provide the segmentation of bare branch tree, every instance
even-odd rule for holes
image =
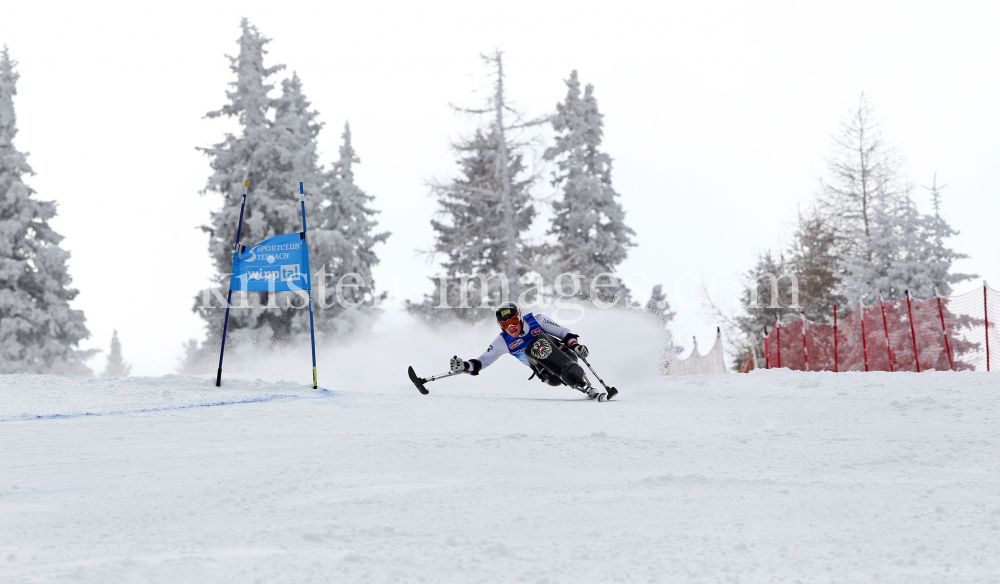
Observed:
[[[880,198],[887,203],[908,195],[911,186],[901,177],[901,161],[895,149],[888,144],[863,92],[856,107],[844,121],[839,135],[834,136],[834,154],[827,159],[828,179],[821,181],[822,191],[818,202],[825,218],[835,227],[845,251],[854,251],[856,247],[856,236],[861,233],[866,237],[871,237],[874,207]]]

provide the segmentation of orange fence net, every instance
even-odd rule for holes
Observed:
[[[834,309],[834,324],[818,323],[803,318],[778,324],[763,339],[766,367],[813,371],[859,371],[996,370],[1000,344],[1000,293],[984,284],[982,288],[965,294],[921,300],[909,296],[895,301],[879,301],[870,306],[859,305],[845,318]]]

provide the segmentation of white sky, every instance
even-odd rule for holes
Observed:
[[[218,201],[197,195],[210,173],[207,159],[194,149],[220,141],[230,124],[202,117],[223,104],[231,74],[225,54],[236,54],[241,15],[272,39],[267,64],[283,63],[300,75],[306,94],[327,125],[319,139],[326,163],[335,157],[344,120],[349,120],[361,162],[355,177],[381,211],[380,224],[394,234],[381,249],[376,277],[397,298],[420,298],[436,268],[414,252],[431,246],[430,220],[435,208],[425,183],[454,171],[449,144],[469,123],[451,112],[447,103],[474,105],[486,80],[478,54],[498,47],[505,51],[510,97],[530,114],[547,113],[566,95],[563,81],[574,67],[595,89],[605,120],[605,148],[615,160],[613,179],[639,243],[622,267],[622,274],[644,274],[632,284],[642,296],[661,282],[679,316],[675,332],[709,341],[716,323],[699,307],[697,278],[725,284],[725,274],[748,270],[758,250],[782,244],[797,211],[815,195],[833,132],[863,90],[884,122],[885,133],[906,158],[906,170],[915,184],[946,183],[943,214],[960,233],[953,245],[972,257],[956,266],[1000,285],[1000,250],[994,234],[1000,211],[1000,108],[1000,5],[989,2],[839,2],[568,2],[379,2],[7,3],[0,21],[0,38],[19,65],[17,142],[37,174],[28,180],[40,198],[58,201],[60,215],[53,223],[71,254],[70,270],[93,336],[82,346],[106,349],[116,328],[135,375],[173,372],[184,340],[202,335],[202,321],[190,311],[193,293],[206,285],[211,272],[204,235],[198,229]],[[962,292],[982,283],[979,279],[959,286]]]

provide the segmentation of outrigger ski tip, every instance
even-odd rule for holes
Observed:
[[[415,372],[412,366],[408,366],[408,375],[410,380],[416,387],[420,393],[425,395],[429,394],[429,392],[424,385],[426,380],[418,377]]]
[[[460,371],[456,372],[452,371],[424,378],[418,377],[412,367],[413,366],[408,366],[408,375],[410,379],[420,392],[425,395],[429,393],[425,386],[426,383],[440,379],[466,373],[465,371]]]

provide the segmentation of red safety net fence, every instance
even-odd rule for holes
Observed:
[[[804,318],[777,324],[763,339],[766,367],[813,371],[862,371],[997,370],[1000,351],[1000,293],[984,284],[982,288],[965,294],[921,300],[909,296],[895,301],[878,301],[870,306],[859,305],[845,318],[833,307],[833,324],[812,322]]]

